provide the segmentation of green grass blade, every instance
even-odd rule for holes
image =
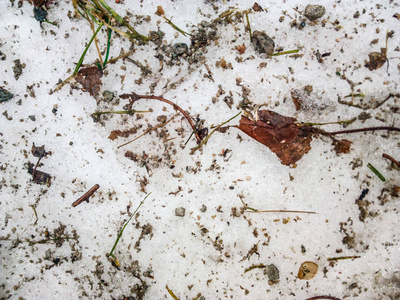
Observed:
[[[99,26],[89,42],[81,56],[73,73],[73,75],[76,75],[78,73],[79,69],[81,66],[83,62],[85,56],[89,48],[96,36],[100,30],[102,28],[103,24],[99,25]]]
[[[124,225],[120,231],[112,249],[107,255],[109,256],[113,256],[111,257],[116,258],[113,254],[114,251],[122,235],[124,230],[133,217],[135,216],[137,212],[144,202],[148,197],[151,193],[150,193],[146,195],[146,196],[140,203],[132,215]]]
[[[367,166],[370,170],[371,168],[371,171],[375,173],[375,174],[381,181],[385,182],[386,180],[384,176],[373,166],[372,166],[369,162]]]

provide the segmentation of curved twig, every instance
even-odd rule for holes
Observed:
[[[387,154],[385,153],[383,153],[382,156],[383,157],[388,159],[394,163],[399,167],[400,167],[400,162],[395,159]]]
[[[199,143],[201,142],[201,139],[196,129],[195,130],[195,125],[189,115],[179,106],[171,101],[164,98],[160,96],[148,95],[137,95],[136,93],[132,93],[130,94],[126,94],[120,95],[120,98],[125,99],[129,99],[130,97],[130,104],[132,104],[137,101],[141,99],[147,99],[158,100],[168,104],[174,107],[175,110],[177,110],[182,113],[189,123],[193,130],[198,144]]]
[[[361,132],[374,131],[381,130],[396,131],[400,132],[400,128],[396,127],[386,126],[383,126],[379,127],[370,127],[355,129],[344,130],[340,131],[330,132],[325,132],[330,135],[343,134]]]

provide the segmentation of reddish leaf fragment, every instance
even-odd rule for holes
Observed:
[[[236,49],[239,53],[240,54],[244,54],[246,50],[246,48],[245,44],[241,44],[243,45],[238,45],[236,48]]]
[[[266,110],[257,111],[257,121],[255,122],[244,116],[241,119],[238,128],[254,139],[268,147],[278,156],[284,165],[290,165],[296,163],[305,154],[311,149],[312,131],[308,130],[305,130],[306,126],[298,126],[295,118],[286,117],[272,111]]]
[[[112,131],[108,138],[112,140],[114,140],[118,138],[118,137],[122,137],[126,138],[130,136],[131,134],[135,134],[137,133],[137,129],[134,127],[129,129],[121,131],[122,130],[116,130]]]
[[[100,90],[102,85],[101,78],[103,74],[103,71],[101,70],[96,66],[92,66],[90,67],[84,68],[80,70],[79,71],[76,77],[76,81],[80,83],[85,91],[89,91],[90,95],[94,96],[98,94]]]
[[[263,8],[256,2],[255,2],[252,8],[253,8],[253,10],[258,12],[263,10]]]
[[[155,13],[156,15],[161,16],[165,14],[165,13],[162,6],[157,6],[157,11]]]
[[[368,61],[365,65],[370,71],[379,69],[380,68],[384,65],[387,60],[386,54],[387,50],[386,48],[381,48],[381,53],[377,52],[375,52],[369,53],[369,63]]]
[[[49,175],[49,174],[35,169],[35,165],[31,163],[28,163],[28,173],[32,175],[33,175],[33,181],[37,184],[47,185],[50,186],[51,182],[51,175]]]
[[[47,152],[45,151],[45,147],[44,145],[39,147],[36,147],[34,143],[33,143],[31,151],[32,151],[33,156],[41,158],[47,156],[49,154],[51,154],[51,152]]]
[[[334,150],[336,153],[337,154],[346,153],[344,154],[350,153],[351,141],[344,139],[340,140],[334,140],[332,144],[333,146],[334,144]]]

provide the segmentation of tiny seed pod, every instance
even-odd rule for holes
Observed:
[[[313,278],[316,274],[318,270],[318,266],[316,263],[309,261],[305,261],[307,262],[303,262],[300,267],[298,273],[298,278],[304,280],[309,280]]]

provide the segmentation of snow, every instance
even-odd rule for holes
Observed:
[[[217,24],[217,39],[203,49],[205,61],[195,64],[180,57],[178,65],[168,66],[166,55],[162,71],[155,44],[137,45],[131,57],[153,71],[143,78],[140,68],[127,60],[108,65],[102,78],[103,86],[97,99],[84,92],[75,82],[50,95],[57,83],[70,75],[92,33],[87,21],[67,16],[73,9],[71,1],[57,1],[50,5],[48,20],[58,24],[40,23],[33,18],[32,5],[25,1],[21,8],[16,1],[2,1],[0,51],[7,56],[0,64],[2,76],[0,86],[16,96],[0,105],[0,298],[9,299],[94,299],[172,299],[166,286],[180,299],[304,299],[322,295],[345,299],[395,299],[400,294],[398,197],[389,194],[399,184],[399,169],[381,156],[383,152],[400,159],[399,133],[383,131],[339,135],[352,141],[351,153],[336,155],[328,137],[314,138],[309,152],[293,167],[284,166],[272,151],[233,127],[225,133],[216,132],[200,150],[191,155],[190,150],[197,145],[194,137],[184,146],[192,130],[181,114],[163,127],[124,147],[117,147],[141,134],[149,127],[158,125],[157,116],[166,115],[168,120],[176,114],[171,106],[155,100],[141,100],[132,105],[135,110],[153,110],[139,117],[126,115],[102,115],[97,123],[90,115],[97,111],[122,110],[127,101],[118,97],[125,93],[161,95],[179,105],[193,117],[205,120],[205,126],[218,125],[235,115],[247,89],[247,100],[302,122],[332,122],[357,118],[364,111],[372,116],[366,120],[357,119],[348,128],[399,125],[399,99],[394,96],[377,109],[371,105],[399,92],[399,20],[392,15],[400,12],[399,4],[390,1],[318,1],[327,8],[324,17],[300,30],[289,25],[294,19],[301,22],[306,2],[282,1],[257,2],[268,11],[249,14],[252,31],[265,31],[284,51],[300,49],[298,58],[285,55],[269,58],[255,51],[244,28],[247,21]],[[184,31],[193,32],[201,21],[210,22],[232,7],[240,11],[252,8],[254,1],[126,1],[122,4],[107,1],[121,16],[130,13],[130,21],[138,32],[164,31],[163,44],[190,43],[190,37],[180,34],[154,13],[160,4],[170,20]],[[52,153],[41,160],[38,170],[52,175],[51,186],[35,184],[26,164],[38,162],[31,152],[33,142]],[[364,66],[369,54],[385,47],[386,31],[395,32],[388,42],[387,61],[381,68],[371,71]],[[303,90],[306,85],[313,86],[311,109],[297,111],[291,97],[291,90]],[[107,258],[119,232],[140,202],[152,192],[127,226],[114,252],[122,266],[118,270]],[[300,264],[311,260],[320,266],[314,279],[300,280],[297,276]],[[362,109],[337,103],[351,93],[362,93],[370,108]],[[263,268],[247,269],[258,264],[277,266],[280,276],[278,284],[270,284]],[[113,34],[111,57],[119,56],[121,48],[129,52],[130,41]],[[101,185],[89,201],[72,208],[71,204],[95,184]],[[360,220],[360,206],[355,202],[366,188],[369,203],[364,221]],[[137,126],[137,133],[126,138],[108,139],[111,131],[128,129]],[[260,212],[244,211],[244,205],[259,210],[290,210],[316,213]],[[83,62],[89,65],[97,59],[97,53],[93,44]],[[26,65],[18,79],[14,77],[13,67],[16,59]],[[384,183],[366,166],[369,162],[387,178]],[[108,104],[101,97],[104,90],[115,92],[115,98]],[[124,156],[127,150],[146,158],[135,162]],[[342,124],[321,126],[326,131],[342,130]],[[104,50],[107,35],[101,30],[99,45]],[[232,69],[216,66],[222,59],[232,64]],[[186,208],[185,217],[175,216],[175,208]],[[330,53],[321,64],[316,57],[317,49],[321,54]],[[246,52],[241,56],[235,47],[246,44]],[[150,21],[136,22],[139,15],[150,16]],[[359,257],[329,262],[329,257]],[[230,95],[233,100],[231,109],[223,99]],[[162,129],[166,131],[168,142],[159,136]],[[356,83],[352,92],[350,82],[337,73]],[[237,117],[228,124],[239,124]]]

